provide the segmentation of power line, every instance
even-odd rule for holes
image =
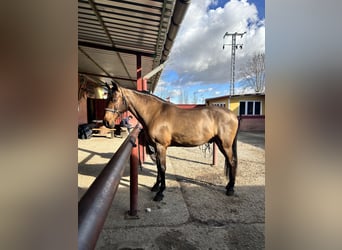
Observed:
[[[223,39],[227,36],[231,36],[232,38],[232,43],[230,44],[223,44],[223,50],[225,47],[225,45],[229,45],[232,46],[231,55],[231,72],[230,91],[230,96],[233,95],[234,95],[234,91],[235,75],[235,59],[236,49],[241,49],[243,48],[243,44],[242,43],[238,44],[236,42],[236,37],[239,36],[242,38],[245,33],[246,35],[246,32],[240,33],[234,32],[236,33],[230,33],[226,32],[223,37]]]

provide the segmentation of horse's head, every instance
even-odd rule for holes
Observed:
[[[103,124],[108,128],[113,128],[115,125],[115,120],[119,117],[121,113],[127,111],[128,107],[124,96],[121,89],[116,83],[112,82],[113,84],[113,88],[110,88],[107,84],[108,90],[108,95],[107,99],[108,101],[106,110],[105,115],[103,120]]]

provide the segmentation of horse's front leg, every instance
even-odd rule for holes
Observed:
[[[154,160],[153,158],[152,160],[157,164],[157,175],[156,182],[151,189],[152,192],[158,192],[160,188],[161,178],[160,172],[161,172],[160,164],[160,160],[158,160],[157,155],[157,150],[153,147],[149,145],[147,145],[147,150],[148,154],[153,155]]]
[[[166,186],[165,182],[166,162],[166,148],[160,145],[158,146],[157,147],[157,162],[158,174],[157,181],[153,188],[157,186],[159,189],[153,200],[156,201],[161,201],[163,198],[164,197],[163,192],[165,190]],[[160,186],[159,188],[159,184],[160,182]]]
[[[158,159],[157,162],[157,177],[156,182],[151,189],[152,192],[158,192],[160,189],[161,178],[160,175],[160,165]]]

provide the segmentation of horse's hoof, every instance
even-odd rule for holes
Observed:
[[[233,196],[234,194],[234,190],[230,189],[227,189],[226,194],[228,196]]]
[[[153,200],[159,202],[162,200],[163,200],[164,195],[162,194],[157,194],[154,198]]]
[[[154,185],[151,189],[152,192],[158,192],[160,190],[160,186],[158,185]]]

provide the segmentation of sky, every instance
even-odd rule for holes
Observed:
[[[256,53],[261,52],[265,52],[265,0],[233,0],[229,1],[225,0],[197,0],[192,1],[184,18],[159,81],[155,90],[154,94],[164,99],[170,97],[171,102],[176,103],[203,103],[206,98],[228,95],[230,86],[230,78],[231,46],[227,45],[223,48],[223,44],[231,44],[231,35],[223,39],[225,32],[233,33],[237,32],[242,33],[246,31],[246,33],[242,38],[238,36],[236,42],[243,45],[243,49],[236,49],[235,94],[242,93],[249,93],[253,92],[252,88],[248,87],[239,72],[250,58]]]

